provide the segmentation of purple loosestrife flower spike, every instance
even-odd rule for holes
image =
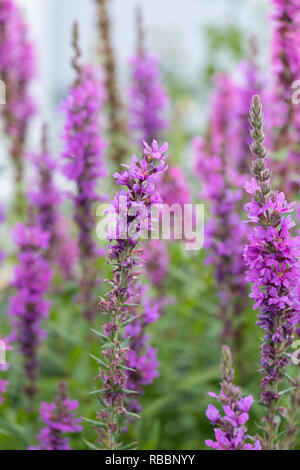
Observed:
[[[127,140],[127,126],[124,114],[124,109],[118,86],[117,70],[115,56],[112,43],[111,32],[111,24],[109,14],[109,6],[110,0],[95,0],[97,5],[98,13],[99,34],[101,42],[101,47],[99,48],[101,52],[101,64],[103,64],[106,95],[105,103],[108,115],[108,123],[109,145],[108,155],[117,168],[120,166],[126,153]]]
[[[80,424],[81,419],[74,416],[74,411],[78,408],[79,404],[77,400],[70,400],[67,394],[67,388],[66,383],[63,381],[59,383],[57,395],[53,403],[41,402],[40,417],[45,425],[40,431],[38,438],[40,445],[37,447],[30,447],[29,450],[71,450],[69,443],[69,439],[65,434],[77,433],[83,430]]]
[[[274,7],[273,21],[274,25],[272,49],[272,63],[274,82],[271,91],[271,96],[270,121],[272,133],[272,146],[277,152],[283,148],[287,148],[287,155],[285,160],[277,163],[276,173],[280,178],[281,186],[284,190],[287,198],[296,191],[299,192],[299,183],[300,173],[299,169],[300,157],[299,145],[300,119],[299,105],[294,100],[294,94],[297,90],[300,73],[300,3],[296,0],[270,0]]]
[[[46,332],[41,329],[42,320],[48,316],[50,304],[45,298],[51,282],[52,274],[49,264],[44,258],[44,254],[49,246],[49,233],[41,230],[39,226],[27,226],[17,223],[13,232],[13,238],[18,247],[19,251],[18,257],[19,263],[15,269],[14,278],[12,284],[15,288],[16,292],[10,299],[9,312],[12,318],[12,322],[14,338],[18,345],[23,358],[23,364],[25,373],[29,383],[25,390],[29,398],[33,397],[37,391],[36,383],[38,376],[39,366],[38,350]]]
[[[273,94],[274,106],[274,116],[276,120],[273,124],[275,130],[274,143],[275,150],[298,140],[297,135],[294,134],[295,130],[295,124],[297,120],[299,125],[299,116],[298,106],[293,104],[292,99],[293,90],[292,86],[295,81],[299,79],[300,67],[300,55],[299,51],[300,39],[300,5],[298,0],[270,0],[276,10],[273,15],[274,25],[272,51],[272,60],[273,72],[275,79]]]
[[[117,184],[128,188],[116,194],[111,206],[110,215],[116,222],[114,229],[110,228],[107,237],[110,241],[107,259],[114,267],[112,281],[109,281],[112,286],[107,298],[100,298],[98,307],[100,312],[106,315],[107,321],[103,327],[103,331],[99,335],[105,343],[102,352],[103,360],[95,358],[101,368],[99,376],[103,384],[102,389],[97,393],[102,404],[102,410],[96,415],[101,422],[96,427],[99,432],[99,441],[101,448],[111,450],[120,448],[120,433],[131,414],[126,408],[126,401],[132,391],[127,391],[128,372],[126,368],[129,358],[130,350],[129,341],[123,339],[125,326],[135,320],[131,313],[131,298],[134,291],[134,283],[139,274],[140,258],[142,251],[139,246],[141,234],[144,230],[151,230],[150,208],[152,204],[161,202],[159,195],[156,191],[154,183],[155,177],[159,172],[165,171],[168,145],[166,144],[159,148],[157,142],[153,141],[152,147],[144,142],[144,155],[140,160],[133,154],[130,165],[125,165],[125,171],[114,174]]]
[[[222,416],[219,410],[213,405],[209,404],[205,414],[214,427],[215,441],[206,439],[205,444],[217,450],[261,450],[261,446],[258,440],[252,444],[248,440],[255,441],[248,436],[246,423],[249,419],[249,412],[253,403],[253,398],[251,395],[244,397],[240,388],[234,385],[234,373],[232,355],[228,346],[222,346],[221,365],[222,378],[220,396],[210,392],[209,395],[217,399],[222,406],[224,415]]]
[[[82,280],[81,284],[82,300],[85,306],[84,316],[90,321],[94,319],[93,304],[93,290],[97,281],[97,274],[94,267],[94,262],[98,252],[92,236],[95,225],[95,202],[101,200],[97,193],[97,186],[100,179],[106,176],[106,172],[104,164],[104,149],[106,145],[99,134],[99,114],[103,101],[104,93],[102,85],[94,70],[87,67],[83,67],[79,64],[80,54],[78,43],[78,27],[75,22],[73,34],[73,43],[75,54],[73,61],[73,66],[76,72],[76,80],[63,106],[66,117],[63,139],[65,143],[63,157],[67,162],[64,167],[64,174],[76,183],[77,193],[74,199],[74,217],[78,227],[78,245],[82,270]]]
[[[267,449],[276,449],[280,447],[279,433],[280,417],[285,417],[285,411],[281,405],[281,386],[289,361],[288,350],[293,340],[294,325],[299,312],[299,302],[296,289],[299,281],[299,237],[292,239],[290,231],[294,224],[289,214],[293,211],[295,203],[288,204],[283,193],[279,193],[272,190],[270,181],[271,173],[266,164],[267,150],[264,144],[265,136],[261,101],[259,96],[254,96],[252,102],[250,113],[251,133],[252,138],[251,151],[254,158],[252,166],[252,173],[254,177],[245,187],[247,192],[253,196],[251,202],[245,206],[250,220],[256,227],[249,237],[249,243],[245,248],[244,257],[248,268],[247,279],[252,285],[252,292],[250,296],[254,301],[254,308],[259,310],[258,324],[265,332],[262,348],[261,365],[262,380],[261,385],[262,389],[261,402],[267,407],[263,423],[264,427],[263,445]]]
[[[166,92],[161,83],[159,67],[160,63],[159,58],[153,54],[149,54],[145,49],[141,13],[138,8],[137,15],[138,45],[136,54],[130,59],[130,63],[132,71],[132,85],[129,91],[129,97],[130,127],[136,134],[139,146],[143,140],[150,143],[153,139],[157,139],[166,128],[167,124],[164,116],[168,100]]]
[[[28,197],[30,202],[36,209],[36,221],[42,230],[50,233],[49,248],[46,254],[46,258],[54,262],[59,268],[64,277],[68,279],[71,277],[73,266],[78,257],[77,250],[77,245],[68,232],[68,228],[65,220],[64,220],[60,211],[60,206],[63,198],[63,194],[56,184],[55,179],[55,173],[58,167],[58,163],[49,152],[47,140],[47,126],[43,125],[41,144],[41,149],[39,153],[30,154],[30,160],[33,164],[36,170],[36,178],[33,182],[33,189],[28,190]]]
[[[33,47],[28,38],[28,34],[26,25],[23,20],[20,10],[13,0],[0,0],[0,76],[5,84],[6,100],[6,105],[1,107],[1,113],[4,123],[4,127],[5,133],[10,137],[10,154],[15,167],[15,178],[17,183],[22,183],[24,162],[23,160],[27,134],[30,119],[35,112],[35,106],[29,92],[29,88],[31,81],[35,75],[35,65]]]
[[[230,150],[230,124],[235,88],[230,78],[226,76],[219,76],[217,82],[218,87],[213,97],[213,104],[211,112],[211,136],[206,141],[201,138],[195,139],[194,146],[196,154],[195,171],[201,180],[203,188],[203,195],[205,200],[209,201],[212,215],[206,227],[206,246],[209,250],[209,255],[206,262],[214,267],[214,272],[220,300],[219,316],[222,322],[222,328],[220,337],[221,343],[226,342],[233,348],[239,350],[242,342],[243,324],[237,324],[236,320],[241,319],[247,304],[247,289],[244,277],[245,271],[243,256],[243,248],[246,237],[247,226],[242,223],[238,210],[243,194],[240,188],[236,188],[235,172],[233,168]]]

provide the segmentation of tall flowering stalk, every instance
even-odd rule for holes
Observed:
[[[42,230],[50,233],[49,248],[46,254],[46,258],[54,262],[60,269],[65,278],[71,277],[74,264],[78,256],[77,249],[77,245],[68,232],[68,227],[62,217],[60,209],[63,193],[58,187],[55,182],[55,174],[58,168],[58,163],[50,153],[48,148],[47,137],[47,127],[45,124],[42,131],[41,146],[40,152],[30,154],[30,161],[34,166],[36,170],[35,180],[33,183],[33,189],[28,190],[28,197],[33,207],[36,207],[36,222]]]
[[[77,400],[70,400],[67,394],[67,384],[63,381],[58,384],[58,391],[55,400],[51,403],[42,402],[40,410],[40,418],[46,426],[41,429],[39,434],[37,437],[39,441],[39,447],[30,447],[29,450],[52,450],[56,451],[63,450],[71,450],[69,443],[69,438],[65,435],[82,431],[82,426],[80,425],[81,419],[75,417],[74,411],[78,408],[79,404]]]
[[[249,412],[253,403],[253,398],[251,395],[244,397],[240,388],[234,385],[234,373],[232,355],[228,346],[222,346],[221,364],[222,380],[221,385],[220,396],[210,392],[209,395],[217,399],[223,409],[223,416],[215,406],[210,404],[207,409],[206,416],[214,427],[215,441],[206,439],[205,444],[217,450],[261,450],[261,446],[258,440],[251,444],[249,440],[255,441],[248,434],[246,424],[249,419]]]
[[[20,10],[12,0],[0,0],[0,76],[5,84],[6,92],[6,105],[2,107],[1,115],[3,119],[5,133],[9,136],[11,144],[10,153],[12,159],[15,167],[15,176],[17,184],[22,182],[23,177],[24,159],[23,159],[29,123],[32,116],[35,112],[35,107],[29,90],[31,82],[35,75],[35,68],[33,47],[28,37],[27,27],[22,17]]]
[[[127,137],[127,132],[122,101],[118,87],[118,83],[115,57],[112,44],[111,31],[111,24],[109,16],[109,6],[110,0],[96,0],[98,11],[98,21],[101,44],[101,61],[104,71],[105,86],[106,94],[106,103],[108,114],[109,154],[110,158],[117,168],[122,163],[123,157],[126,153]]]
[[[276,120],[274,123],[275,132],[274,139],[274,147],[277,149],[285,145],[290,144],[298,140],[295,134],[295,124],[298,119],[299,122],[299,113],[297,113],[297,106],[293,105],[292,98],[293,89],[292,86],[293,82],[299,79],[300,67],[300,55],[299,51],[300,37],[299,33],[300,23],[300,3],[296,0],[271,0],[275,10],[273,15],[274,25],[272,49],[272,63],[275,80],[273,94]]]
[[[229,143],[231,134],[230,122],[232,114],[232,97],[235,93],[235,86],[227,76],[219,77],[217,83],[218,87],[213,98],[210,124],[211,134],[206,142],[200,138],[195,139],[194,146],[196,155],[195,172],[202,182],[204,199],[209,201],[212,215],[207,225],[206,232],[206,246],[210,252],[206,262],[213,266],[220,300],[219,317],[222,321],[221,342],[225,342],[238,349],[241,347],[243,323],[241,321],[247,302],[247,289],[244,277],[245,271],[243,256],[243,247],[246,235],[246,226],[242,222],[238,212],[242,197],[242,191],[236,187],[236,170],[232,163]]]
[[[161,82],[159,69],[160,61],[156,55],[148,53],[145,48],[141,13],[139,9],[137,11],[137,49],[136,53],[130,60],[132,79],[132,85],[129,91],[129,100],[130,128],[137,134],[138,145],[144,140],[148,142],[161,136],[161,133],[166,129],[167,125],[165,118],[166,107],[168,100],[167,94]]]
[[[101,390],[96,391],[102,405],[101,411],[96,414],[100,422],[95,425],[99,433],[99,441],[101,448],[111,450],[121,448],[120,433],[126,421],[132,414],[126,408],[126,400],[133,391],[127,389],[128,375],[128,369],[127,364],[130,356],[130,348],[128,339],[124,340],[125,327],[136,319],[131,313],[131,298],[134,291],[135,280],[139,274],[140,256],[142,251],[140,247],[140,238],[143,230],[151,230],[150,206],[161,201],[154,184],[155,176],[166,169],[166,151],[168,147],[166,143],[159,149],[154,141],[152,148],[145,142],[144,155],[140,160],[133,154],[130,164],[125,171],[114,175],[118,185],[125,186],[127,190],[121,190],[112,202],[111,213],[116,225],[110,229],[107,236],[110,241],[109,250],[107,261],[114,266],[112,281],[109,281],[112,286],[107,299],[100,298],[99,305],[99,311],[105,315],[107,319],[99,336],[103,340],[102,359],[95,358],[101,367],[99,377],[104,385]]]
[[[254,43],[252,46],[252,55],[248,61],[245,61],[240,64],[241,82],[237,84],[235,106],[233,111],[231,124],[233,128],[233,145],[236,161],[237,173],[245,178],[248,173],[250,163],[251,163],[249,156],[249,146],[251,142],[251,138],[249,134],[248,116],[250,103],[253,95],[260,93],[262,86],[259,72],[255,62],[255,54]]]
[[[80,53],[78,42],[78,25],[74,24],[73,43],[75,54],[73,65],[77,75],[75,82],[63,106],[66,117],[63,137],[65,148],[62,156],[66,161],[64,168],[65,175],[76,183],[77,193],[74,199],[74,217],[78,227],[78,245],[82,270],[82,300],[86,308],[84,314],[89,321],[94,319],[93,304],[93,290],[97,281],[97,274],[94,268],[94,262],[97,251],[95,243],[92,236],[95,224],[94,204],[101,199],[97,193],[98,181],[106,175],[104,163],[104,152],[105,144],[99,133],[99,112],[102,106],[104,95],[103,87],[94,71],[87,67],[81,67],[79,63]]]
[[[259,310],[258,324],[265,332],[262,348],[261,365],[262,380],[261,384],[262,390],[261,401],[266,408],[263,424],[264,433],[263,438],[263,446],[267,449],[276,449],[280,447],[279,429],[280,425],[280,417],[285,417],[286,412],[281,403],[281,386],[285,376],[286,369],[289,363],[288,351],[293,339],[294,325],[299,313],[299,303],[296,290],[299,280],[299,239],[291,237],[290,231],[294,224],[290,215],[285,215],[293,211],[295,203],[288,204],[283,193],[279,193],[271,189],[271,171],[266,167],[267,150],[264,145],[265,138],[263,124],[262,106],[259,96],[254,96],[251,107],[250,116],[252,142],[251,151],[254,158],[252,169],[254,177],[246,186],[247,192],[253,196],[251,202],[245,206],[249,218],[255,225],[254,231],[249,237],[249,243],[246,247],[244,255],[246,264],[248,268],[247,279],[252,284],[252,292],[250,296],[254,301],[254,308]]]
[[[17,223],[13,232],[13,238],[19,250],[18,258],[19,264],[15,269],[14,278],[12,284],[15,288],[16,292],[10,299],[9,312],[12,318],[13,335],[23,357],[23,365],[28,384],[25,389],[29,398],[33,397],[37,391],[36,383],[39,371],[39,364],[38,351],[42,341],[45,336],[45,331],[41,328],[43,320],[48,316],[50,304],[45,297],[50,285],[52,274],[49,264],[44,258],[44,254],[49,246],[49,233],[41,231],[40,226],[25,226],[19,223]]]
[[[41,145],[41,151],[38,153],[30,155],[30,159],[37,170],[37,174],[38,180],[35,188],[29,190],[28,195],[31,203],[37,207],[37,222],[41,229],[49,233],[50,237],[49,246],[52,251],[55,241],[55,228],[57,223],[58,215],[57,209],[61,201],[61,195],[59,190],[54,186],[53,175],[58,165],[49,153],[47,146],[47,130],[46,126],[43,126]]]

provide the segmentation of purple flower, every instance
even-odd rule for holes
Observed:
[[[266,413],[264,419],[265,438],[264,447],[268,449],[276,449],[281,443],[276,439],[279,429],[277,414],[285,416],[285,411],[280,404],[280,385],[283,380],[289,360],[287,351],[293,340],[294,325],[299,314],[299,300],[297,294],[300,273],[299,258],[299,239],[291,237],[290,230],[294,224],[289,213],[293,211],[294,204],[287,204],[283,193],[272,191],[270,179],[271,172],[266,166],[267,151],[264,145],[264,135],[262,108],[259,96],[254,96],[250,113],[251,133],[253,141],[251,145],[251,150],[254,157],[252,172],[256,181],[255,185],[252,181],[250,192],[252,196],[251,202],[245,206],[250,220],[256,224],[254,230],[249,237],[249,244],[245,246],[244,258],[248,268],[247,279],[252,285],[252,292],[250,296],[254,301],[254,308],[259,310],[258,323],[265,332],[264,340],[262,345],[261,372],[263,376],[261,384],[262,390],[261,402],[266,406]]]
[[[2,0],[0,6],[0,72],[1,78],[6,85],[6,105],[1,108],[1,113],[4,123],[5,132],[10,138],[11,143],[10,154],[15,167],[16,182],[21,182],[23,175],[23,154],[30,119],[35,112],[35,106],[29,92],[29,87],[35,74],[35,68],[33,48],[31,43],[28,38],[28,34],[26,25],[23,20],[20,10],[13,0]]]
[[[245,279],[245,267],[243,257],[243,248],[246,237],[247,227],[242,221],[238,213],[238,209],[241,204],[243,194],[239,187],[241,183],[231,159],[231,151],[232,131],[230,127],[232,112],[235,106],[236,92],[234,84],[228,76],[218,76],[216,80],[217,87],[213,95],[210,122],[211,135],[208,141],[197,137],[194,141],[194,147],[196,155],[195,171],[202,184],[202,196],[210,203],[211,217],[206,226],[206,248],[210,251],[206,262],[214,267],[214,272],[220,300],[219,316],[222,322],[221,341],[225,341],[240,350],[243,328],[242,324],[237,325],[236,319],[241,318],[247,303],[247,289]]]
[[[97,192],[99,180],[107,175],[104,163],[104,150],[106,146],[99,133],[99,113],[103,104],[104,92],[101,81],[97,75],[97,71],[87,67],[82,68],[78,63],[79,56],[78,51],[78,33],[76,24],[74,30],[74,44],[76,56],[73,62],[77,74],[76,81],[62,107],[66,117],[63,138],[65,146],[62,156],[65,160],[64,172],[68,179],[75,181],[76,185],[76,196],[74,196],[74,218],[78,227],[78,246],[82,271],[82,280],[81,284],[82,300],[85,306],[84,316],[90,321],[94,318],[93,305],[93,291],[97,282],[97,275],[94,268],[94,259],[98,252],[92,236],[95,224],[95,215],[94,204],[101,199]]]
[[[155,190],[154,179],[158,172],[164,171],[166,155],[158,155],[159,149],[157,143],[153,142],[152,147],[145,145],[144,154],[140,160],[134,155],[130,164],[124,172],[115,175],[116,180],[127,187],[127,191],[121,191],[112,202],[110,212],[115,214],[119,220],[123,219],[120,231],[120,224],[116,224],[118,229],[113,237],[112,231],[107,232],[110,242],[107,260],[114,265],[113,280],[109,281],[112,287],[106,298],[101,298],[98,305],[99,311],[109,316],[109,320],[104,326],[101,336],[108,346],[103,350],[104,366],[99,375],[103,383],[101,398],[106,407],[97,414],[102,423],[99,429],[99,442],[104,449],[114,449],[118,443],[118,436],[130,414],[126,409],[125,401],[128,397],[128,373],[126,366],[130,358],[138,368],[141,373],[140,379],[142,384],[150,383],[157,374],[156,369],[157,363],[154,349],[145,346],[145,337],[140,322],[144,320],[134,317],[135,305],[131,305],[131,300],[136,291],[135,286],[136,279],[140,273],[139,268],[142,251],[139,247],[140,235],[139,227],[151,229],[150,207],[152,203],[160,202],[160,197]],[[133,351],[130,345],[130,338],[124,342],[122,340],[126,324],[130,325],[129,331],[135,335],[133,339],[138,339],[141,350],[136,347]],[[128,215],[128,211],[138,202],[143,204],[140,210]],[[132,226],[137,227],[137,234],[129,230]],[[161,146],[161,151],[167,151],[167,145]],[[156,158],[152,158],[152,153],[156,153]],[[145,212],[147,222],[144,227]]]
[[[48,316],[50,304],[45,298],[51,282],[52,274],[49,264],[44,258],[44,252],[48,249],[50,234],[42,231],[39,226],[25,226],[19,223],[17,223],[13,232],[13,238],[19,249],[19,265],[15,268],[14,279],[12,284],[17,292],[10,299],[9,312],[12,318],[12,323],[15,340],[18,344],[20,351],[23,356],[23,365],[29,384],[26,388],[26,392],[30,398],[36,393],[36,381],[38,376],[39,366],[38,351],[41,341],[45,338],[45,333],[41,328],[42,320]]]
[[[254,440],[248,436],[247,431],[246,423],[249,419],[248,411],[250,410],[253,403],[253,396],[242,397],[242,393],[240,389],[233,384],[234,378],[234,374],[231,351],[228,346],[223,346],[222,351],[221,362],[222,378],[220,396],[209,392],[209,395],[215,397],[219,402],[223,408],[224,415],[222,416],[218,409],[213,405],[209,404],[206,413],[208,419],[214,425],[215,441],[209,440],[204,441],[206,445],[217,450],[261,450],[261,446],[259,440],[252,444],[246,441]]]
[[[74,411],[78,408],[79,404],[77,400],[70,400],[67,394],[67,388],[65,382],[60,382],[57,395],[54,402],[50,403],[42,402],[40,410],[40,417],[46,426],[41,429],[38,437],[39,443],[39,447],[30,447],[29,450],[70,450],[69,439],[64,434],[77,433],[83,430],[80,424],[81,419],[75,417]]]
[[[135,132],[139,145],[143,140],[147,142],[160,138],[162,133],[166,129],[167,125],[164,115],[168,101],[166,92],[161,82],[159,67],[161,62],[156,55],[148,53],[145,49],[141,14],[138,10],[137,19],[137,39],[138,49],[135,55],[130,59],[130,63],[132,74],[132,85],[129,91],[129,100],[130,128]]]

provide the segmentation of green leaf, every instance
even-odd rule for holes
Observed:
[[[90,424],[94,425],[93,426],[102,428],[107,429],[107,426],[103,423],[96,420],[94,420],[84,417],[82,417],[82,419]]]
[[[95,390],[88,393],[92,395],[93,394],[101,394],[106,392],[110,390],[111,389],[98,389],[100,390]]]
[[[98,331],[94,329],[91,329],[92,332],[105,341],[108,341],[109,340],[105,335]]]
[[[94,359],[98,364],[103,366],[104,368],[109,369],[109,366],[100,359],[95,356],[92,354],[90,354],[90,357]]]
[[[95,445],[84,439],[83,438],[84,443],[92,450],[101,450],[100,448]]]
[[[121,326],[122,328],[128,325],[141,316],[139,315],[137,315],[127,320],[121,324]]]

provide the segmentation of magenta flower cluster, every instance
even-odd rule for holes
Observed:
[[[267,150],[264,146],[264,134],[262,108],[259,97],[255,96],[251,107],[250,120],[252,128],[251,136],[253,140],[251,148],[254,159],[252,167],[253,179],[246,184],[246,191],[252,195],[252,200],[246,207],[250,221],[255,224],[255,229],[249,236],[249,243],[245,249],[245,261],[248,268],[247,279],[252,285],[251,297],[254,301],[254,308],[259,310],[259,318],[258,323],[265,332],[262,348],[261,371],[263,376],[262,383],[262,402],[268,407],[269,412],[265,418],[267,448],[274,448],[274,428],[278,429],[277,413],[284,415],[283,407],[279,407],[280,395],[280,385],[284,377],[287,366],[289,362],[288,349],[293,340],[294,326],[299,314],[299,302],[297,291],[300,273],[299,257],[300,253],[300,239],[291,237],[291,230],[295,224],[289,214],[294,211],[295,203],[287,203],[284,194],[272,190],[270,180],[271,174],[266,165]]]
[[[34,179],[32,183],[32,188],[28,192],[28,198],[33,207],[36,208],[36,222],[42,231],[49,233],[49,247],[46,254],[46,258],[53,262],[60,270],[65,279],[71,278],[75,262],[78,258],[78,253],[77,246],[74,240],[72,239],[67,221],[63,217],[61,211],[61,205],[65,195],[58,185],[55,180],[55,175],[58,168],[58,162],[50,153],[47,147],[47,134],[45,126],[42,135],[42,139],[41,152],[29,154],[29,160],[33,165],[36,171]]]
[[[211,115],[211,136],[208,142],[201,138],[195,138],[194,145],[196,158],[195,163],[195,171],[202,184],[202,195],[209,203],[212,216],[206,225],[206,233],[205,242],[209,252],[207,263],[214,266],[215,275],[220,301],[219,315],[222,321],[222,340],[231,343],[240,341],[239,335],[240,329],[235,327],[235,320],[243,314],[247,292],[245,277],[245,267],[243,257],[243,248],[246,237],[247,228],[238,213],[238,208],[241,203],[243,193],[236,185],[236,172],[228,153],[231,131],[229,127],[234,86],[229,78],[225,76],[223,81],[221,76],[217,81],[218,87],[213,97]]]
[[[155,176],[160,172],[165,171],[168,145],[159,146],[154,140],[151,147],[144,142],[144,156],[139,160],[136,155],[132,156],[130,165],[126,165],[125,171],[114,174],[117,184],[127,187],[127,191],[122,190],[116,196],[112,203],[111,211],[118,219],[117,225],[118,233],[114,238],[109,234],[110,241],[108,257],[108,262],[114,264],[112,286],[107,299],[100,297],[99,310],[110,317],[104,326],[101,335],[112,345],[103,350],[104,363],[105,367],[99,372],[104,386],[100,396],[106,406],[98,415],[102,423],[99,433],[99,441],[102,447],[108,449],[114,449],[117,443],[120,431],[124,426],[125,421],[130,416],[126,408],[125,400],[128,396],[127,386],[128,376],[127,364],[129,358],[128,341],[122,342],[125,326],[136,319],[132,314],[131,297],[135,291],[134,286],[140,264],[138,256],[141,251],[138,246],[143,229],[151,230],[150,205],[161,201],[160,196],[156,191],[154,183]],[[120,423],[120,419],[116,420],[117,416],[124,417],[123,427]],[[119,200],[121,196],[125,201],[125,210]],[[129,229],[133,224],[136,228],[136,234]],[[145,367],[149,366],[146,360]]]
[[[25,373],[29,383],[26,389],[28,396],[33,396],[36,392],[36,381],[38,377],[39,367],[38,349],[45,336],[45,332],[42,328],[42,321],[49,315],[50,302],[44,298],[51,284],[52,272],[49,264],[44,258],[44,252],[49,248],[49,234],[41,230],[39,226],[27,226],[17,223],[13,232],[13,238],[19,250],[18,258],[19,263],[15,270],[12,284],[16,292],[10,299],[9,313],[12,319],[13,336],[18,345],[23,358],[23,364]]]
[[[130,60],[130,64],[132,69],[132,86],[129,91],[129,108],[131,120],[130,125],[131,129],[137,133],[139,143],[143,140],[149,142],[161,135],[162,131],[168,126],[164,116],[167,103],[167,95],[160,81],[160,73],[159,68],[160,62],[157,56],[141,51]]]
[[[77,193],[74,198],[75,210],[75,219],[79,228],[79,236],[78,243],[83,256],[89,257],[97,252],[91,236],[94,226],[93,203],[100,200],[97,191],[99,180],[107,175],[104,163],[104,150],[106,146],[99,133],[99,114],[104,97],[103,87],[95,70],[86,67],[80,70],[79,76],[62,107],[66,117],[63,138],[65,145],[64,151],[62,155],[65,160],[64,173],[68,179],[75,181],[77,188]]]
[[[222,378],[220,396],[210,392],[209,395],[217,399],[222,406],[223,410],[223,416],[220,412],[214,405],[208,405],[206,416],[214,427],[215,441],[209,439],[205,441],[206,445],[217,450],[261,450],[260,442],[257,439],[253,444],[249,442],[249,438],[247,428],[245,425],[249,419],[249,412],[253,403],[253,398],[251,395],[243,397],[241,389],[234,385],[234,372],[231,352],[228,346],[223,346],[221,362]]]
[[[6,86],[6,104],[2,109],[2,114],[4,121],[5,132],[11,139],[11,146],[10,153],[16,168],[16,180],[21,182],[23,169],[23,152],[30,118],[35,112],[35,105],[30,94],[29,88],[31,81],[35,75],[35,66],[33,46],[28,37],[27,27],[22,17],[20,10],[13,0],[2,0],[0,6],[0,75]]]
[[[50,403],[42,402],[40,409],[40,418],[43,422],[45,426],[40,431],[38,437],[39,443],[39,447],[30,447],[29,450],[53,450],[58,451],[67,450],[71,450],[69,443],[69,438],[65,435],[72,434],[82,431],[81,418],[76,418],[74,412],[78,407],[80,403],[76,400],[71,400],[67,395],[67,390],[65,382],[60,382],[58,388],[58,392],[54,402]]]

